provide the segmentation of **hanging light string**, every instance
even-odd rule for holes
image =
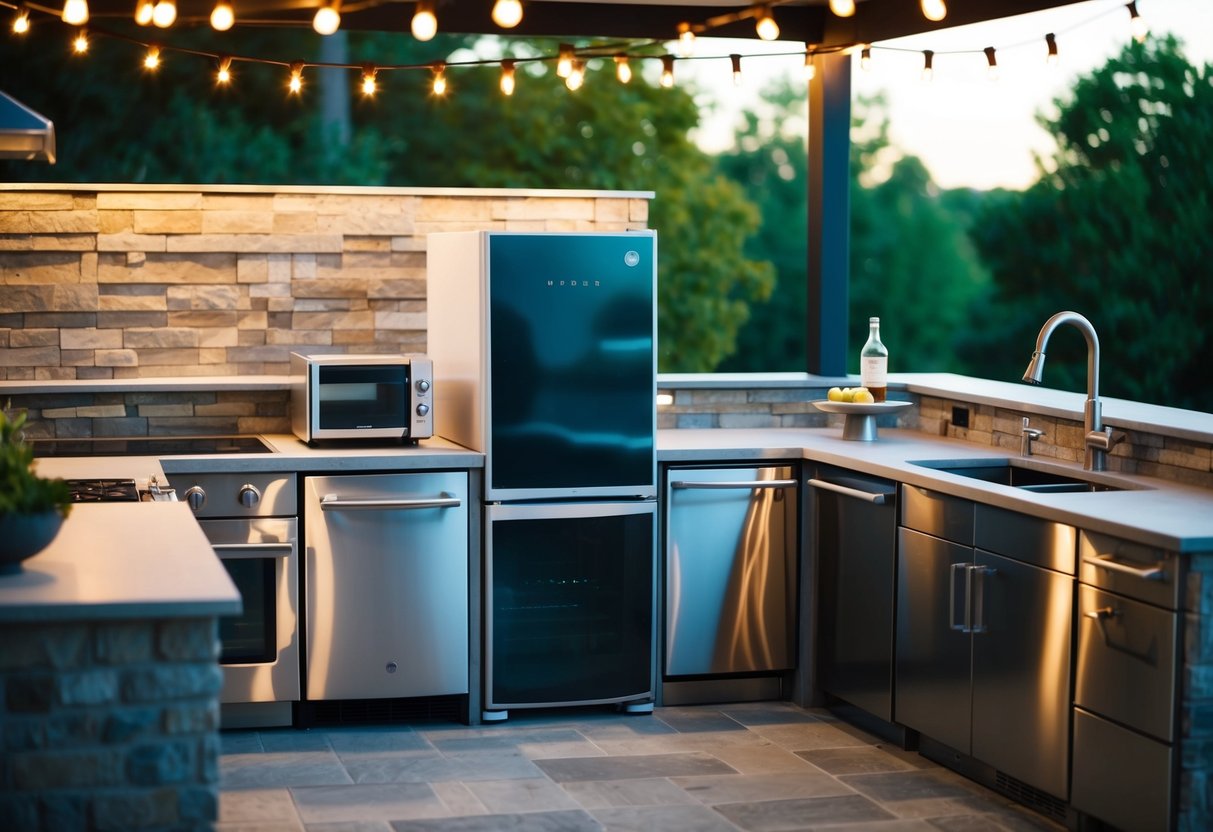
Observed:
[[[632,76],[632,61],[660,62],[662,87],[674,86],[675,63],[689,60],[730,62],[735,79],[740,79],[740,60],[755,58],[804,57],[806,74],[811,79],[814,56],[850,52],[861,55],[861,67],[867,70],[874,61],[874,50],[924,55],[924,77],[931,75],[935,56],[984,55],[989,70],[995,70],[995,47],[938,51],[865,43],[826,46],[806,44],[803,49],[749,54],[693,55],[694,35],[745,19],[770,20],[777,1],[710,18],[702,24],[681,23],[672,39],[588,44],[580,47],[561,42],[555,54],[397,64],[343,63],[311,61],[289,61],[170,45],[159,39],[154,43],[90,24],[86,33],[83,24],[71,25],[76,52],[81,53],[88,37],[100,36],[128,43],[145,50],[144,66],[153,70],[165,55],[178,54],[204,58],[210,67],[220,66],[219,83],[230,84],[234,62],[282,68],[290,72],[290,91],[297,94],[302,88],[304,71],[320,68],[360,72],[364,93],[370,97],[378,88],[378,78],[384,73],[403,71],[430,72],[432,85],[446,90],[445,70],[493,66],[502,73],[502,93],[511,96],[516,85],[515,68],[524,64],[552,63],[571,90],[584,84],[587,61],[595,60],[614,64],[620,83],[628,83]],[[1145,24],[1133,2],[1119,3],[1059,31],[996,48],[1001,52],[1046,44],[1048,62],[1057,62],[1059,37],[1112,14],[1124,15],[1134,37],[1140,39]],[[14,11],[9,33],[19,37],[29,32],[34,12],[61,25],[62,10],[34,3],[0,0],[0,7]],[[383,0],[329,2],[329,7],[349,12],[380,5]],[[253,21],[238,18],[239,25],[308,26],[311,22]],[[677,42],[677,54],[664,51],[670,40]],[[434,9],[434,4],[422,1],[417,8]],[[576,77],[571,85],[568,76],[576,67]]]

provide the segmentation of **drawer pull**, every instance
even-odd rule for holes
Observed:
[[[1162,563],[1152,567],[1143,568],[1135,567],[1115,561],[1107,557],[1098,557],[1094,558],[1084,558],[1084,562],[1096,567],[1146,580],[1161,581],[1165,579],[1165,571]]]
[[[797,481],[792,479],[783,479],[779,480],[729,481],[687,481],[679,480],[671,481],[670,486],[674,489],[712,489],[725,490],[775,488],[789,488],[797,486]]]
[[[895,498],[895,492],[870,492],[841,485],[819,479],[814,478],[808,480],[807,484],[811,487],[833,492],[841,495],[854,498],[877,505],[887,505],[893,502]]]
[[[1105,607],[1089,611],[1083,613],[1084,617],[1094,620],[1099,621],[1115,617],[1118,613],[1113,607]]]

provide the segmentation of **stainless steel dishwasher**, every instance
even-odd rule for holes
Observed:
[[[754,467],[669,468],[665,485],[665,610],[663,702],[667,704],[780,697],[783,692],[781,674],[795,668],[797,597],[798,480],[792,465]]]
[[[313,700],[406,698],[469,693],[468,559],[468,476],[466,472],[426,472],[402,474],[306,477],[304,487],[306,638],[305,699]]]

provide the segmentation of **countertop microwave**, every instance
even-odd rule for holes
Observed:
[[[309,444],[328,440],[373,439],[415,442],[433,436],[433,380],[432,361],[422,354],[308,354],[292,353],[290,357],[291,385],[291,420],[294,434]]]

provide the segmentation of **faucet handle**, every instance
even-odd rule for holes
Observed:
[[[1122,442],[1127,438],[1124,432],[1115,430],[1110,426],[1104,426],[1100,431],[1092,431],[1087,434],[1085,440],[1087,445],[1093,448],[1097,448],[1104,451],[1109,451],[1116,445]]]
[[[1035,439],[1039,439],[1045,435],[1043,430],[1031,427],[1029,421],[1029,417],[1024,416],[1022,420],[1021,435],[1022,433],[1021,452],[1023,456],[1032,456],[1032,443]]]

